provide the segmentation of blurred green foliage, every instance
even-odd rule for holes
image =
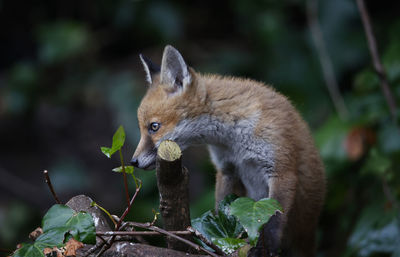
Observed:
[[[102,157],[97,147],[109,144],[109,137],[119,124],[124,124],[127,136],[127,149],[123,151],[126,161],[131,156],[139,138],[136,116],[136,109],[145,91],[144,73],[137,57],[141,51],[159,64],[164,44],[172,44],[180,50],[188,63],[198,71],[248,77],[269,83],[289,97],[310,124],[326,167],[328,192],[319,230],[319,256],[399,256],[400,143],[399,124],[391,119],[386,102],[381,92],[378,76],[374,73],[355,2],[351,0],[319,1],[319,19],[326,44],[341,91],[350,114],[348,120],[341,120],[336,113],[325,86],[318,57],[307,23],[306,0],[266,0],[192,1],[188,2],[155,0],[77,1],[32,1],[24,2],[7,0],[0,3],[0,146],[0,172],[10,174],[4,184],[0,184],[0,222],[0,246],[14,248],[39,222],[30,218],[50,207],[51,200],[36,199],[46,194],[23,194],[13,177],[23,178],[26,183],[38,185],[43,182],[37,172],[47,167],[63,199],[82,192],[89,194],[101,205],[118,215],[124,210],[123,184],[118,175],[110,172],[117,162],[114,157],[111,162]],[[400,103],[400,19],[398,15],[400,3],[396,1],[377,2],[367,1],[383,61],[395,99]],[[194,150],[187,151],[184,158],[195,183],[191,184],[193,218],[213,207],[213,169],[207,156]],[[158,209],[155,173],[137,170],[137,175],[144,183],[129,219],[148,222],[152,217],[152,208]]]

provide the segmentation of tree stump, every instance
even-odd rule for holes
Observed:
[[[181,157],[182,155],[180,148],[175,142],[167,140],[162,142],[158,148],[156,165],[157,183],[160,195],[160,211],[163,221],[164,229],[169,230],[186,230],[187,227],[191,225],[190,218],[188,190],[188,172],[186,168],[182,167]],[[191,252],[193,250],[189,246],[173,238],[167,237],[167,244],[168,248],[187,252]],[[191,240],[191,235],[185,238]]]

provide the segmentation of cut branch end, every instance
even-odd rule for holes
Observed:
[[[179,159],[180,157],[181,159],[182,154],[181,150],[177,143],[174,142],[169,140],[166,140],[161,143],[158,149],[158,151],[157,153],[160,158],[167,161],[174,161]]]

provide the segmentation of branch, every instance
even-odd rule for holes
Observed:
[[[45,180],[54,198],[56,202],[56,203],[61,204],[61,202],[58,197],[53,187],[47,170],[44,170],[43,173],[45,177]]]
[[[182,166],[182,152],[178,145],[174,141],[166,140],[159,145],[157,152],[156,165],[156,172],[157,182],[160,198],[160,206],[159,208],[163,223],[163,228],[168,231],[186,230],[187,227],[191,225],[189,203],[189,185],[188,187],[189,175],[187,169]],[[187,252],[193,250],[188,245],[178,241],[172,237],[167,237],[166,239],[168,248]],[[186,240],[191,240],[192,236],[185,236]]]
[[[155,231],[108,231],[106,232],[96,232],[96,235],[99,236],[135,236],[139,235],[150,236],[158,236],[163,235],[162,233]],[[170,233],[177,235],[190,235],[193,233],[189,231],[167,231]]]
[[[208,246],[214,250],[217,254],[224,256],[226,255],[221,249],[209,240],[202,234],[197,230],[192,227],[189,226],[186,230],[192,233]]]
[[[318,21],[318,0],[307,0],[307,13],[308,23],[311,31],[311,35],[314,42],[317,53],[322,69],[325,82],[330,96],[333,102],[335,108],[339,116],[342,120],[346,120],[348,118],[349,114],[348,110],[346,106],[343,98],[339,90],[339,87],[335,75],[331,59],[330,59],[323,37],[319,22]]]
[[[214,257],[218,257],[220,255],[215,254],[196,244],[188,240],[171,233],[171,231],[167,231],[158,227],[154,226],[153,226],[149,223],[128,222],[127,222],[130,226],[138,227],[150,230],[155,231],[162,234],[169,236],[186,244],[192,247],[198,251],[200,251],[200,250]]]
[[[362,21],[366,35],[369,48],[375,70],[379,77],[380,81],[381,88],[389,108],[392,118],[395,123],[397,122],[396,111],[397,113],[397,105],[392,93],[388,82],[387,77],[380,59],[379,53],[378,53],[376,40],[373,32],[368,12],[364,3],[364,0],[356,0],[358,8],[360,12]]]

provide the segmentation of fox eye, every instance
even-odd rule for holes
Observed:
[[[152,133],[153,133],[158,131],[161,125],[160,123],[156,122],[152,122],[149,127],[149,132]]]

